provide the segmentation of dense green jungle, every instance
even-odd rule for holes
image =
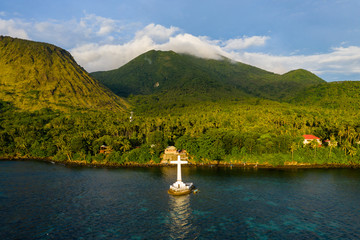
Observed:
[[[17,110],[10,103],[1,102],[0,148],[2,157],[9,158],[17,157],[26,158],[52,158],[59,161],[80,161],[85,159],[87,163],[98,162],[119,164],[136,163],[159,163],[161,154],[168,145],[174,145],[179,149],[186,149],[190,156],[190,163],[201,163],[253,163],[277,166],[287,164],[359,164],[359,148],[360,126],[358,113],[339,109],[325,109],[320,107],[298,106],[266,100],[249,99],[239,102],[205,102],[189,107],[175,107],[166,111],[134,113],[132,122],[129,121],[129,114],[101,111],[75,112],[66,113],[49,109],[44,109],[32,112]],[[316,144],[303,145],[302,134],[313,134],[323,139],[327,139],[338,142],[337,146],[320,147]],[[99,148],[104,144],[111,147],[111,154],[99,154]]]
[[[151,51],[140,56],[117,70],[89,74],[75,63],[70,54],[52,45],[16,39],[1,36],[0,47],[0,98],[0,157],[4,159],[17,159],[36,158],[67,163],[102,164],[107,165],[158,164],[166,147],[172,145],[187,151],[190,163],[203,164],[255,164],[272,167],[289,165],[300,166],[327,165],[356,166],[360,164],[360,95],[360,83],[353,81],[328,83],[306,70],[297,70],[281,75],[272,73],[241,63],[233,63],[227,59],[217,60],[207,60],[171,52]],[[311,134],[320,138],[324,143],[321,147],[315,141],[304,146],[303,134]],[[99,153],[102,145],[107,145],[107,153]],[[330,140],[330,144],[324,144],[326,140]]]

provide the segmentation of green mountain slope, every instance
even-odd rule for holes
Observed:
[[[306,87],[326,82],[313,74],[305,70],[295,70],[283,75],[275,74],[243,63],[230,61],[229,59],[217,60],[203,59],[188,55],[180,54],[171,51],[167,52],[157,51],[152,50],[135,58],[127,64],[115,70],[91,73],[91,75],[97,79],[114,92],[120,96],[126,97],[130,95],[153,95],[160,96],[168,94],[173,95],[186,95],[187,98],[192,97],[196,97],[208,99],[233,98],[244,96],[261,97],[276,100],[295,95],[296,92],[306,88]]]
[[[18,108],[30,110],[35,110],[46,107],[63,110],[70,109],[90,109],[123,110],[127,103],[122,99],[114,94],[94,79],[82,68],[78,65],[70,54],[66,51],[53,45],[42,43],[0,36],[0,99],[6,101],[11,102]]]
[[[290,102],[295,103],[299,105],[312,106],[319,106],[327,108],[335,109],[352,110],[360,110],[360,81],[344,81],[342,82],[332,82],[325,84],[321,84],[316,86],[310,87],[298,93],[297,96],[291,99]]]

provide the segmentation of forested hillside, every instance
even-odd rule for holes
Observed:
[[[360,108],[360,81],[344,81],[342,82],[332,82],[325,84],[317,85],[306,89],[298,93],[296,97],[292,98],[290,102],[300,105],[313,106],[320,106],[325,108],[336,109],[343,109],[347,111],[358,111]]]
[[[120,69],[104,73],[92,74],[113,90],[132,104],[127,111],[109,111],[109,109],[122,110],[125,103],[90,77],[72,59],[68,53],[54,46],[26,41],[1,38],[1,51],[5,54],[0,61],[1,92],[0,111],[0,158],[45,158],[62,162],[79,162],[91,164],[119,165],[138,163],[159,163],[164,150],[169,144],[188,151],[190,162],[197,163],[259,164],[270,166],[277,166],[305,164],[360,164],[360,142],[359,82],[327,83],[305,70],[295,70],[283,75],[278,75],[247,65],[228,61],[206,60],[170,52],[151,51],[135,59]],[[330,146],[302,143],[304,134],[311,134],[319,137],[321,141],[330,140]],[[102,144],[108,147],[106,155],[99,152]]]
[[[6,103],[2,103],[0,139],[0,149],[2,157],[52,157],[56,160],[63,161],[79,161],[84,160],[88,163],[123,164],[136,163],[160,162],[160,157],[167,145],[174,145],[180,149],[186,149],[190,155],[190,161],[194,163],[207,163],[216,161],[222,163],[270,164],[274,166],[280,166],[291,163],[296,164],[360,164],[359,158],[360,118],[359,112],[348,112],[341,109],[326,109],[318,107],[297,107],[289,104],[279,103],[267,100],[250,100],[242,102],[224,103],[220,102],[216,103],[211,102],[198,104],[190,107],[178,107],[153,115],[134,115],[131,123],[128,115],[110,112],[106,114],[100,112],[76,113],[69,114],[47,110],[32,112],[18,112]],[[315,145],[302,145],[302,134],[314,134],[323,140],[330,139],[333,143],[337,142],[337,147],[319,147]],[[99,153],[100,146],[104,144],[110,147],[111,153],[107,155]]]
[[[152,95],[158,98],[168,98],[168,95],[177,95],[196,100],[234,98],[246,96],[259,97],[276,100],[295,95],[295,93],[306,88],[306,87],[326,82],[315,75],[305,70],[295,70],[283,75],[276,74],[248,65],[238,62],[234,62],[228,59],[216,60],[204,59],[182,54],[178,54],[174,52],[150,51],[141,55],[118,69],[104,72],[96,72],[91,74],[114,92],[120,96],[127,97],[130,95]]]

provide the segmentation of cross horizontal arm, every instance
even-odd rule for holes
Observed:
[[[171,164],[185,164],[189,162],[186,161],[170,161]]]

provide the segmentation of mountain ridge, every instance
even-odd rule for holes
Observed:
[[[229,59],[217,60],[199,58],[186,54],[179,54],[172,51],[158,51],[152,50],[140,55],[121,67],[113,70],[89,73],[90,75],[97,79],[119,96],[126,97],[133,95],[146,95],[159,94],[170,91],[179,92],[174,90],[180,88],[188,94],[195,92],[199,92],[212,98],[216,95],[225,95],[225,97],[240,97],[247,96],[265,98],[275,100],[279,100],[284,99],[309,86],[326,82],[314,74],[302,69],[294,70],[282,75],[277,74],[249,65],[239,62],[234,62]]]

